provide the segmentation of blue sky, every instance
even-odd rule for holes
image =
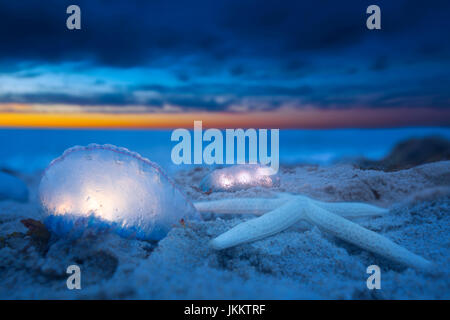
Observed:
[[[45,110],[102,110],[106,112],[176,112],[209,111],[243,112],[289,108],[293,109],[404,108],[425,108],[447,110],[450,105],[450,43],[448,35],[450,30],[450,1],[444,1],[260,1],[239,0],[216,1],[205,0],[181,1],[98,0],[80,1],[49,0],[45,1],[22,0],[18,1],[1,1],[0,6],[0,102],[4,110],[13,110],[10,104],[36,105]],[[66,9],[69,4],[79,4],[82,14],[82,29],[74,31],[65,27]],[[366,9],[372,3],[381,7],[382,29],[370,31],[365,27]]]

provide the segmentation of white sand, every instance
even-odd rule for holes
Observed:
[[[257,188],[231,193],[220,192],[207,195],[200,193],[197,188],[208,169],[195,169],[181,173],[175,178],[190,198],[206,200],[233,197],[272,196],[277,192],[302,193],[317,199],[329,201],[363,201],[390,208],[389,216],[379,218],[358,220],[361,225],[384,235],[410,250],[436,263],[437,274],[425,274],[397,265],[322,233],[318,228],[300,224],[267,239],[218,252],[207,248],[207,242],[213,237],[250,217],[205,215],[205,221],[192,223],[172,229],[168,236],[157,244],[141,241],[124,239],[114,234],[105,234],[94,237],[85,237],[75,242],[53,239],[47,252],[32,244],[29,237],[23,235],[27,230],[19,221],[25,218],[42,219],[36,200],[36,190],[39,174],[27,177],[31,202],[0,201],[0,298],[76,298],[203,299],[244,298],[295,299],[299,298],[364,299],[378,298],[385,299],[450,299],[450,161],[430,164],[398,172],[362,171],[346,165],[329,167],[303,166],[280,168],[281,186],[273,190]],[[77,263],[82,269],[82,291],[69,291],[66,287],[66,266]],[[366,289],[366,267],[377,263],[382,269],[382,289],[373,291]]]

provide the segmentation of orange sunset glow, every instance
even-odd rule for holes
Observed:
[[[263,128],[306,128],[310,129],[359,127],[366,128],[378,127],[425,126],[430,124],[449,125],[450,110],[418,108],[373,109],[365,108],[337,109],[282,109],[270,111],[246,112],[195,112],[173,113],[130,113],[66,112],[0,112],[0,127],[36,128],[127,128],[131,129],[172,128],[182,127],[191,129],[194,120],[202,120],[205,127],[228,128],[246,127]]]

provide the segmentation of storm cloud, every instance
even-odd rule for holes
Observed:
[[[367,1],[273,1],[235,0],[219,1],[197,0],[187,1],[101,0],[82,0],[72,1],[56,0],[40,1],[25,0],[18,1],[1,1],[0,7],[0,103],[29,103],[126,106],[135,105],[158,107],[173,105],[181,108],[217,111],[240,106],[248,109],[275,108],[288,104],[300,108],[305,106],[322,108],[358,106],[377,107],[434,107],[445,108],[450,106],[449,87],[450,45],[445,35],[450,31],[450,1],[378,1],[382,14],[382,29],[372,31],[365,28]],[[66,9],[69,4],[79,4],[82,14],[82,30],[69,30],[65,27]]]

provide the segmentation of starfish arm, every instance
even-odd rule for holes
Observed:
[[[237,198],[235,199],[227,199],[208,201],[197,202],[193,204],[199,212],[209,212],[219,214],[250,214],[261,215],[265,213],[273,210],[285,204],[288,200],[285,198]]]
[[[417,255],[398,245],[392,241],[370,230],[364,228],[356,224],[317,206],[311,202],[308,204],[303,204],[309,208],[306,211],[306,219],[326,231],[339,238],[394,261],[421,270],[430,270],[432,267],[432,263],[422,257]]]
[[[326,210],[344,217],[349,218],[356,217],[354,218],[360,217],[381,216],[389,212],[389,210],[384,208],[379,207],[363,203],[353,202],[324,202],[310,199],[314,204]]]
[[[209,201],[196,202],[194,205],[199,212],[209,212],[219,214],[249,214],[260,215],[276,209],[295,197],[303,197],[313,201],[313,203],[324,209],[340,215],[347,218],[353,218],[369,216],[381,216],[389,211],[386,209],[363,203],[341,202],[329,203],[310,199],[304,196],[296,196],[282,193],[276,198],[245,198],[225,199]]]
[[[211,240],[210,244],[212,248],[219,250],[245,243],[261,239],[273,235],[286,229],[303,218],[302,217],[298,206],[299,199],[295,198],[276,209],[260,217],[252,219],[237,225],[228,231]]]

